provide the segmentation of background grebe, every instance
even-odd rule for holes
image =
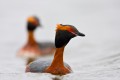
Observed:
[[[27,20],[27,28],[28,36],[28,40],[24,47],[21,49],[19,51],[17,55],[23,57],[27,58],[27,64],[28,64],[33,61],[40,56],[45,56],[46,55],[53,54],[55,49],[55,47],[53,43],[51,42],[42,42],[40,43],[35,40],[34,36],[34,32],[36,29],[36,28],[40,26],[41,28],[41,24],[39,20],[36,16],[30,16]]]

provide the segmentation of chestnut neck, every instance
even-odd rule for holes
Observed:
[[[64,66],[63,57],[64,50],[65,46],[64,46],[60,48],[56,48],[56,50],[53,61],[50,67],[57,67]]]
[[[28,44],[32,44],[30,45],[36,44],[36,42],[34,38],[34,31],[28,31]]]

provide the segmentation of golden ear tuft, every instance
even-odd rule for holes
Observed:
[[[57,24],[56,31],[59,30],[60,30],[61,26],[62,28],[61,24]]]
[[[26,20],[29,22],[35,22],[35,18],[34,17],[30,17]]]
[[[69,26],[65,25],[67,26],[60,25],[62,24],[57,24],[57,28],[56,31],[59,30],[66,30],[71,32],[72,31],[74,30]]]
[[[29,22],[37,26],[39,25],[39,23],[37,19],[35,17],[31,16],[32,17],[28,17],[27,22]]]
[[[57,24],[57,28],[59,26],[61,26],[61,24]]]

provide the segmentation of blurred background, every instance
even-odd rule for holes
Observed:
[[[89,79],[94,80],[100,80],[98,79],[104,80],[108,80],[111,78],[115,80],[119,80],[120,76],[117,74],[120,73],[119,68],[120,70],[120,32],[120,1],[118,0],[0,0],[0,23],[1,21],[0,28],[0,80],[9,80],[11,77],[11,80],[15,80],[19,78],[20,78],[20,80],[28,79],[40,79],[40,76],[31,74],[24,74],[24,70],[25,66],[23,60],[16,57],[16,54],[19,48],[23,46],[26,42],[27,37],[26,26],[26,20],[28,16],[34,15],[38,16],[43,26],[42,28],[38,28],[35,33],[35,37],[37,41],[49,41],[47,40],[54,42],[55,34],[56,24],[60,23],[63,24],[67,24],[74,25],[78,30],[87,35],[83,38],[81,37],[77,37],[71,40],[69,44],[66,47],[65,51],[64,60],[69,64],[70,64],[73,69],[74,73],[69,75],[67,75],[62,79],[65,80],[85,80]],[[44,76],[45,80],[50,80],[48,76],[47,77],[43,74],[41,75],[40,73],[41,77]],[[78,75],[82,75],[81,77]]]

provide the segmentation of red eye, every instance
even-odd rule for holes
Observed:
[[[69,28],[68,31],[74,35],[77,36],[77,35],[74,30],[75,29]]]

